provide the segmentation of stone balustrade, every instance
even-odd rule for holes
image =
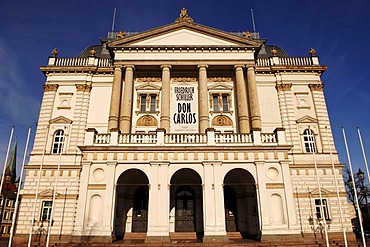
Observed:
[[[112,60],[107,58],[100,58],[92,56],[91,56],[87,58],[74,57],[76,58],[62,58],[50,57],[49,59],[48,66],[69,67],[82,67],[89,66],[108,67],[112,67]]]
[[[97,133],[95,129],[90,129],[86,132],[85,145],[88,146],[125,146],[141,144],[144,145],[155,145],[159,146],[174,145],[189,145],[212,146],[232,144],[233,145],[251,145],[249,146],[258,145],[286,145],[284,129],[282,128],[278,128],[272,133],[262,133],[259,131],[255,131],[251,134],[227,133],[215,133],[215,129],[209,128],[205,134],[176,134],[172,133],[167,135],[163,129],[158,129],[156,134],[121,134],[117,131],[113,131],[110,133]]]
[[[281,66],[310,66],[319,65],[318,57],[317,56],[313,56],[311,57],[279,57],[261,58],[256,60],[256,66],[259,67]]]

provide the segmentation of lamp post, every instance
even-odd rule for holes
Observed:
[[[366,227],[367,229],[369,225],[370,209],[369,211],[368,198],[368,190],[364,184],[364,180],[365,178],[364,173],[360,168],[357,173],[357,177],[359,178],[361,184],[360,188],[363,195],[365,199],[366,206],[367,212],[366,223]]]

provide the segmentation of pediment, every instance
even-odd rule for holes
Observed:
[[[316,189],[315,189],[311,191],[310,190],[311,195],[319,196],[317,195],[319,195],[319,191],[317,187]],[[330,191],[326,189],[322,188],[321,189],[321,194],[324,195],[329,195],[330,193]]]
[[[318,121],[318,120],[314,118],[307,115],[295,121],[298,123],[317,123]]]
[[[232,90],[233,88],[233,86],[232,85],[228,85],[224,83],[217,83],[213,85],[209,87],[208,86],[208,90]]]
[[[53,196],[53,190],[49,189],[42,191],[39,193],[39,197],[42,198],[52,198]],[[56,192],[56,197],[59,196],[60,193]]]
[[[49,123],[52,124],[58,123],[61,124],[71,124],[73,121],[63,116],[59,116],[55,118],[50,120]]]
[[[198,47],[196,46],[205,47],[213,46],[226,47],[253,47],[259,49],[263,42],[244,37],[238,36],[233,34],[212,28],[191,22],[176,22],[171,24],[133,35],[120,38],[112,41],[107,44],[107,48],[115,48],[135,46],[156,47],[160,46],[165,47],[183,46],[192,47]]]
[[[159,86],[149,82],[145,82],[147,83],[144,83],[134,88],[137,90],[161,90],[161,86]]]

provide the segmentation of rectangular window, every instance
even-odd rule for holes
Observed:
[[[4,206],[9,207],[11,206],[11,200],[7,199],[6,201],[6,205]]]
[[[150,95],[150,111],[152,112],[156,111],[156,95]]]
[[[322,219],[321,208],[320,199],[315,199],[315,201],[316,215],[318,219]],[[327,201],[326,199],[322,199],[322,209],[326,220],[327,220],[331,219],[329,218],[329,214],[327,205]]]
[[[4,233],[6,233],[6,227],[4,226],[1,227],[1,232]]]
[[[222,96],[222,103],[223,111],[229,111],[228,97],[229,96],[225,94],[223,95]]]
[[[218,112],[216,111],[220,111],[220,109],[218,95],[213,95],[213,111]]]
[[[10,214],[10,218],[8,219],[13,220],[14,212],[11,212]]]
[[[44,201],[42,205],[42,212],[41,219],[42,221],[46,221],[50,220],[52,208],[52,201]]]
[[[4,211],[3,219],[6,220],[8,219],[8,211]]]
[[[140,98],[141,98],[140,105],[140,111],[146,111],[146,102],[147,96],[145,95],[141,95]]]

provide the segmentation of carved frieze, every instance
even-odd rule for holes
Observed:
[[[46,84],[42,87],[44,87],[44,91],[47,92],[53,91],[57,91],[57,90],[59,86],[58,84]]]
[[[139,118],[137,122],[137,126],[156,126],[158,125],[158,121],[152,116],[148,115],[144,116],[143,116]]]
[[[91,91],[92,86],[88,84],[76,84],[76,87],[77,91],[87,91],[87,92]]]
[[[287,91],[291,90],[292,84],[277,84],[276,86],[276,90],[279,91]]]
[[[222,115],[220,115],[213,118],[212,122],[212,126],[232,126],[232,121],[229,117]]]
[[[137,82],[161,82],[161,78],[159,77],[137,77]]]
[[[208,81],[217,82],[231,82],[232,80],[232,78],[230,77],[208,77]]]
[[[324,84],[310,84],[308,85],[311,91],[322,91],[324,86]]]
[[[174,82],[196,82],[196,78],[194,77],[173,77],[172,80]]]

